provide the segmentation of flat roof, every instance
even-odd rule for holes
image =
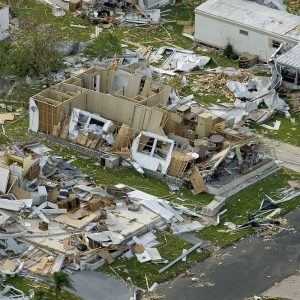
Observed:
[[[264,6],[248,0],[208,0],[196,8],[195,11],[204,14],[210,15],[258,30],[271,33],[275,35],[280,35],[300,41],[300,17],[286,12]]]
[[[300,68],[300,44],[297,45],[276,59],[277,63],[297,68]]]

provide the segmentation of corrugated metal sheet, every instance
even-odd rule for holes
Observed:
[[[300,44],[297,45],[284,54],[277,58],[277,63],[297,68],[300,68]]]

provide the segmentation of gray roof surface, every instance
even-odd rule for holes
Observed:
[[[300,17],[289,13],[267,7],[248,0],[207,0],[206,2],[197,7],[195,11],[218,17],[253,28],[261,30],[278,35],[285,36],[300,41]],[[298,25],[298,32],[289,32],[296,28]]]
[[[277,58],[277,63],[283,64],[289,66],[300,68],[300,44],[297,45],[284,54]]]

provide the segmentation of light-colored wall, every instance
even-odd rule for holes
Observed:
[[[254,55],[258,55],[261,60],[267,60],[275,51],[277,49],[272,47],[272,39],[282,42],[291,42],[291,39],[285,39],[257,31],[244,27],[211,17],[200,14],[196,12],[195,17],[195,39],[200,42],[220,48],[224,48],[229,42],[238,53],[247,52]],[[240,29],[248,32],[248,36],[240,34]]]
[[[3,7],[5,8],[0,9],[0,41],[6,38],[7,36],[7,31],[9,27],[9,8],[7,7]]]

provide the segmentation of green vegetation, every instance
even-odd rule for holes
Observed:
[[[75,295],[67,291],[62,291],[58,298],[56,294],[53,285],[50,283],[46,283],[36,282],[32,280],[30,280],[20,276],[15,276],[17,277],[12,277],[7,279],[5,283],[6,284],[10,284],[14,286],[16,288],[21,290],[27,295],[29,295],[29,290],[33,289],[38,292],[36,293],[38,297],[33,299],[37,300],[39,299],[46,300],[83,300],[82,298]]]
[[[58,41],[63,40],[86,41],[90,39],[91,33],[94,33],[94,28],[87,20],[83,20],[77,17],[72,15],[70,12],[66,12],[66,15],[62,17],[57,17],[53,16],[51,7],[41,3],[35,0],[2,0],[3,3],[10,5],[10,9],[12,17],[17,17],[20,22],[20,26],[26,26],[34,24],[37,26],[41,25],[48,24],[50,28],[54,30]],[[86,29],[78,28],[74,28],[70,27],[71,24],[75,24],[84,25],[88,27]]]
[[[188,255],[186,263],[181,261],[177,263],[171,268],[160,274],[157,272],[165,265],[159,264],[154,264],[150,262],[140,263],[135,257],[131,259],[122,258],[118,258],[110,265],[106,265],[98,270],[123,279],[139,287],[146,288],[146,276],[150,287],[155,282],[159,283],[176,276],[187,268],[193,265],[197,262],[207,258],[210,254],[209,250],[204,250],[199,253],[196,251]],[[179,237],[169,234],[159,236],[159,242],[162,244],[157,247],[162,257],[163,258],[172,261],[180,255],[182,254],[182,249],[188,249],[194,246],[182,240]]]
[[[121,40],[120,40],[119,36],[115,35],[112,31],[105,31],[104,33],[99,35],[93,42],[93,44],[88,47],[85,52],[86,55],[100,59],[113,57],[115,55],[119,56],[118,55],[122,54]]]
[[[64,290],[62,289],[67,288],[74,289],[71,279],[69,275],[69,274],[62,272],[55,272],[53,275],[54,287],[56,295],[58,296],[62,295],[62,294]]]
[[[0,65],[0,74],[4,74],[6,71],[7,67],[7,63],[9,60],[10,55],[11,45],[10,43],[6,41],[2,41],[1,43],[0,41],[0,58],[1,56]]]
[[[235,51],[232,45],[228,43],[225,48],[224,51],[224,56],[231,59],[236,59],[238,58],[238,54]]]
[[[0,69],[3,75],[15,75],[19,77],[24,77],[29,76],[33,77],[40,76],[46,76],[53,72],[59,71],[63,64],[63,57],[53,46],[56,41],[55,33],[47,29],[38,29],[34,26],[32,27],[28,27],[20,31],[14,35],[14,44],[9,44],[8,42],[0,43],[0,52],[5,58],[0,64]]]
[[[268,125],[273,126],[275,121],[277,120],[281,121],[281,125],[278,131],[266,129],[257,125],[252,125],[253,128],[258,132],[268,137],[287,143],[297,146],[300,146],[300,136],[299,132],[300,128],[300,115],[298,114],[292,114],[292,116],[289,120],[283,117],[277,115],[274,119],[266,123]]]
[[[215,52],[207,51],[200,51],[196,50],[196,54],[197,53],[201,55],[208,56],[212,59],[211,60],[206,66],[208,68],[214,68],[220,66],[225,68],[228,67],[237,68],[238,66],[238,61],[232,58],[225,57],[224,55],[219,54]]]
[[[27,111],[27,107],[22,107],[24,106],[19,105],[19,107],[14,104],[13,105],[17,111],[18,110],[21,115],[16,117],[14,121],[6,122],[4,126],[4,131],[0,128],[0,146],[1,144],[6,145],[8,145],[15,142],[26,141],[32,140],[32,136],[28,135],[27,133],[29,122],[29,117]],[[0,113],[4,113],[5,111],[4,109],[0,109]],[[5,102],[5,103],[9,105],[9,102]]]
[[[288,12],[299,15],[300,11],[300,6],[298,1],[292,0],[284,0],[284,4],[288,6],[287,7]]]
[[[265,195],[270,195],[279,189],[288,186],[287,181],[290,180],[300,179],[300,174],[291,171],[286,169],[283,169],[250,186],[229,198],[226,203],[225,207],[227,212],[218,226],[211,226],[204,229],[197,234],[200,238],[209,240],[221,246],[227,246],[233,243],[242,237],[247,235],[253,232],[253,230],[246,230],[234,233],[227,233],[228,228],[224,226],[224,222],[232,222],[235,224],[240,225],[247,221],[249,216],[259,209],[260,203],[265,197]],[[300,201],[299,197],[295,199],[285,203],[280,206],[282,210],[281,215],[285,214],[296,207],[300,205]]]

